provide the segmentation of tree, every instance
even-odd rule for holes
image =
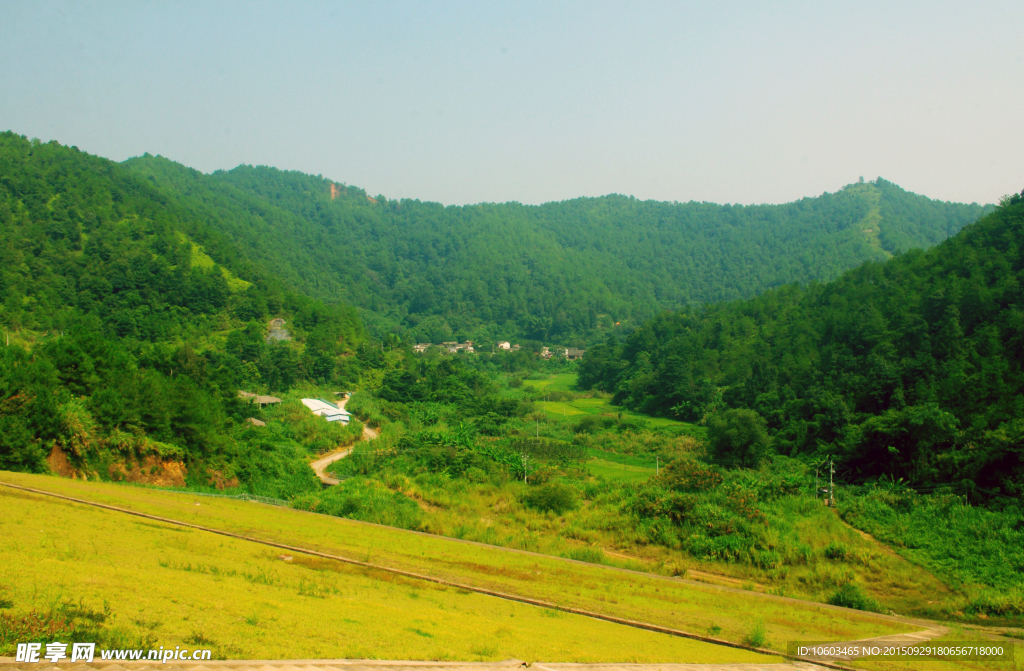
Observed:
[[[708,443],[713,461],[721,465],[753,468],[759,465],[766,455],[769,441],[765,421],[756,411],[745,409],[732,409],[710,416],[708,423]]]

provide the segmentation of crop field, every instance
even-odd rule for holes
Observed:
[[[123,640],[152,638],[162,645],[206,641],[221,656],[231,658],[359,657],[421,659],[676,662],[755,661],[757,654],[639,630],[557,611],[534,607],[261,545],[0,487],[2,555],[0,582],[15,611],[51,608],[64,601],[83,602],[95,609],[109,603],[112,625]],[[864,613],[502,549],[259,504],[134,487],[3,472],[0,480],[270,541],[284,543],[470,585],[740,642],[761,631],[765,646],[781,650],[789,640],[845,640],[912,631],[919,627]],[[871,663],[864,668],[891,669],[912,667]],[[954,667],[933,663],[935,671]]]
[[[656,465],[653,458],[645,455],[641,456],[623,455],[590,448],[588,454],[587,469],[592,475],[602,477],[608,480],[637,481],[643,481],[656,473]]]
[[[592,475],[602,477],[608,480],[635,481],[641,481],[647,479],[654,471],[654,469],[627,465],[592,457],[587,462],[587,469]]]
[[[587,415],[598,415],[627,418],[642,419],[651,427],[680,427],[691,426],[686,423],[660,417],[654,417],[634,412],[620,406],[611,405],[611,394],[603,394],[590,398],[581,398],[568,401],[540,401],[539,405],[544,412],[553,418],[576,418]],[[559,373],[540,380],[524,379],[524,387],[531,387],[540,391],[571,393],[575,391],[577,377],[576,373]]]

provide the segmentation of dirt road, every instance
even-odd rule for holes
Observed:
[[[325,469],[331,464],[343,458],[349,456],[352,452],[355,446],[350,446],[328,454],[309,464],[323,484],[328,485],[338,485],[341,481],[326,474]],[[379,434],[376,430],[364,425],[363,429],[362,440],[372,440],[377,438]],[[346,398],[338,403],[338,407],[343,410],[349,398]]]

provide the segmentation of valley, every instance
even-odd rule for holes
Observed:
[[[924,631],[940,640],[1020,641],[1024,614],[1020,314],[1022,196],[985,207],[928,200],[879,179],[780,207],[641,202],[620,195],[526,207],[511,203],[456,207],[378,197],[319,177],[248,166],[207,175],[150,155],[121,164],[9,133],[0,138],[0,317],[8,337],[0,354],[0,475],[6,564],[0,575],[0,655],[23,636],[51,630],[122,644],[207,644],[225,659],[363,657],[424,660],[662,663],[780,661],[789,640],[864,640]],[[353,420],[332,422],[311,412],[301,399],[337,399],[341,391]],[[472,351],[415,345],[456,340],[474,342]],[[323,625],[352,635],[327,641],[315,633]],[[911,668],[894,663],[854,662],[858,668]]]

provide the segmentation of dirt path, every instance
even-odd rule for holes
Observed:
[[[326,474],[325,469],[330,465],[337,461],[350,455],[354,449],[353,445],[328,454],[309,464],[323,484],[332,486],[340,484],[341,481]],[[365,424],[363,428],[362,440],[372,440],[378,438],[379,433]],[[346,404],[349,399],[345,398],[337,404],[340,409],[344,410]]]

